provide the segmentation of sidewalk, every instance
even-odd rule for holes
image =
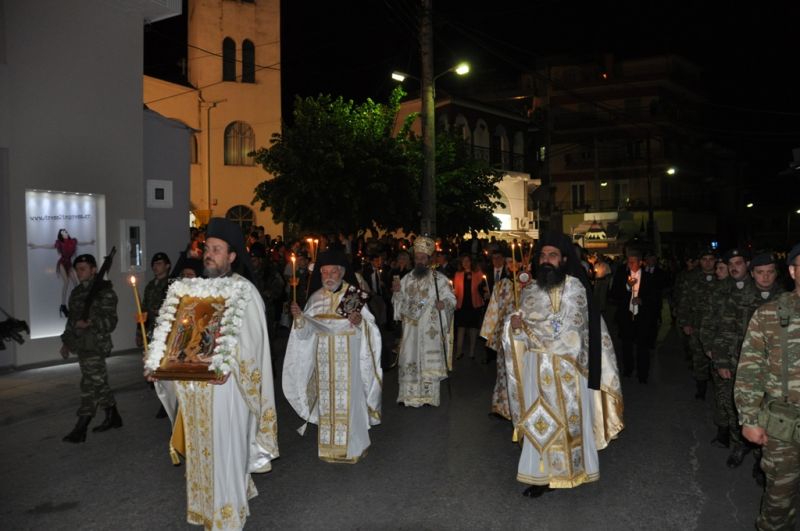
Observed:
[[[80,383],[81,375],[77,358],[72,356],[68,362],[52,366],[28,369],[24,368],[0,375],[0,426],[8,426],[33,420],[37,417],[48,416],[77,410],[80,402]],[[107,359],[109,382],[113,390],[118,393],[133,388],[146,386],[142,373],[142,359],[140,350],[132,350],[115,353]]]

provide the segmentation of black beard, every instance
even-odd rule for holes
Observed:
[[[566,267],[562,265],[557,268],[548,263],[544,264],[540,264],[537,272],[536,283],[542,289],[550,289],[563,283],[566,276]]]
[[[426,265],[422,264],[416,264],[412,272],[413,276],[418,279],[422,278],[426,275],[428,271],[428,267]]]

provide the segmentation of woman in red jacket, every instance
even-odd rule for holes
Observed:
[[[483,313],[484,300],[483,296],[485,279],[483,275],[477,268],[473,268],[472,260],[469,255],[465,255],[460,258],[459,269],[455,274],[453,282],[457,302],[455,313],[456,341],[456,359],[462,358],[465,332],[468,332],[469,344],[469,357],[475,359],[475,347]]]

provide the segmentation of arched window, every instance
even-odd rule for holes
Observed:
[[[234,40],[227,36],[223,41],[223,75],[222,77],[223,81],[236,81],[236,45]]]
[[[242,83],[255,83],[255,48],[253,43],[249,40],[245,39],[242,44]]]
[[[251,127],[245,122],[238,121],[230,123],[225,129],[224,148],[224,161],[225,165],[240,165],[251,166],[255,164],[254,158],[248,154],[255,151],[255,136]]]
[[[238,224],[242,230],[243,235],[249,233],[254,224],[255,219],[253,210],[245,205],[237,205],[230,208],[227,212],[225,217],[230,220]]]
[[[193,165],[198,163],[198,144],[197,133],[191,135],[190,140],[190,161]]]

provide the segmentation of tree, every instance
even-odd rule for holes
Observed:
[[[422,159],[421,141],[409,130],[415,115],[409,116],[398,135],[392,135],[403,93],[399,86],[392,94],[387,104],[376,103],[369,99],[360,105],[327,95],[310,98],[296,98],[292,125],[285,127],[282,134],[274,134],[269,148],[261,148],[255,152],[255,160],[275,177],[258,184],[253,203],[260,202],[261,211],[271,207],[275,221],[295,223],[305,230],[329,232],[355,232],[361,229],[374,229],[415,231],[419,226]],[[463,141],[455,135],[441,133],[437,142],[437,221],[441,234],[455,234],[471,229],[495,228],[500,223],[491,214],[500,196],[494,184],[501,178],[482,162],[471,158]]]

